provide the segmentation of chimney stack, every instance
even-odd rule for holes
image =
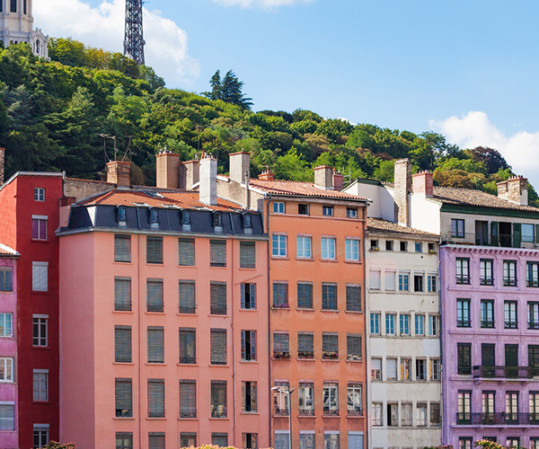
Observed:
[[[241,151],[239,152],[229,154],[230,176],[230,180],[239,183],[246,183],[246,178],[245,174],[250,172],[250,152]]]
[[[507,180],[499,183],[497,183],[498,193],[498,197],[520,205],[527,206],[528,204],[528,191],[527,187],[528,181],[527,179],[521,176],[513,176]]]
[[[432,172],[428,171],[422,171],[412,176],[413,188],[413,194],[423,194],[427,197],[432,198],[433,196],[433,176]]]
[[[333,189],[337,191],[339,191],[343,189],[344,185],[344,175],[335,171],[333,174]]]
[[[175,189],[179,188],[179,177],[180,155],[164,151],[156,155],[156,185],[158,188]]]
[[[131,161],[112,161],[106,164],[107,180],[108,183],[116,184],[118,186],[127,186],[127,187],[131,185],[130,179],[130,175]]]
[[[334,171],[332,167],[326,166],[319,166],[314,168],[314,174],[315,186],[321,189],[326,190],[333,190],[333,173]]]
[[[5,148],[1,148],[0,146],[0,186],[3,185],[4,181],[5,163]]]
[[[411,165],[410,160],[406,158],[407,159],[400,159],[395,161],[394,172],[394,190],[395,212],[395,221],[400,225],[405,226],[409,226],[409,193],[411,190]]]
[[[194,185],[199,182],[200,178],[200,164],[198,160],[192,160],[181,163],[179,169],[180,173],[179,182],[179,188],[186,190],[191,190]]]
[[[201,202],[207,205],[217,205],[217,160],[211,156],[207,156],[200,160],[200,171],[199,194],[200,202]]]
[[[259,180],[268,181],[274,181],[275,179],[275,177],[273,173],[269,169],[259,174],[258,177]]]

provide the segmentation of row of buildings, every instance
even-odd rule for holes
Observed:
[[[394,185],[359,179],[344,188],[343,177],[328,166],[315,168],[315,183],[277,181],[269,171],[251,180],[249,153],[230,154],[230,176],[218,175],[215,159],[181,162],[177,154],[157,154],[157,187],[130,186],[130,162],[107,163],[107,182],[70,179],[61,174],[19,172],[3,184],[3,155],[0,151],[0,427],[0,448],[39,448],[51,439],[76,442],[78,449],[105,447],[151,449],[187,447],[206,443],[247,448],[414,449],[443,444],[469,449],[477,439],[492,438],[503,444],[534,448],[539,436],[539,345],[534,344],[539,327],[539,227],[539,210],[527,205],[527,180],[517,177],[500,184],[498,196],[470,190],[434,187],[431,173],[412,174],[409,160],[396,161]]]

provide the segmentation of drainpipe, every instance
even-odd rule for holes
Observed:
[[[268,312],[267,316],[268,330],[268,340],[267,344],[268,348],[267,352],[269,360],[268,367],[268,384],[270,388],[268,388],[268,402],[270,411],[268,415],[269,425],[269,447],[272,447],[272,414],[271,410],[272,406],[272,395],[273,393],[271,389],[271,370],[272,365],[271,360],[271,340],[272,336],[271,331],[271,315],[270,296],[271,292],[270,275],[270,263],[271,259],[270,250],[271,241],[268,239],[267,250],[267,255],[266,260],[268,261],[267,268],[267,296],[268,300],[267,307]],[[271,194],[267,194],[266,211],[266,232],[269,238],[269,214],[272,198]]]
[[[137,237],[138,251],[137,276],[138,281],[138,291],[136,297],[138,305],[138,347],[139,351],[138,376],[138,421],[139,433],[138,437],[139,441],[139,448],[142,448],[142,408],[141,404],[142,392],[141,394],[142,386],[142,346],[141,342],[142,322],[141,324],[142,316],[142,301],[140,300],[141,282],[140,268],[141,264],[141,236],[139,233]],[[137,207],[137,219],[139,219],[138,213],[139,211]],[[139,224],[140,226],[140,219]]]
[[[442,311],[442,302],[443,298],[442,291],[442,285],[444,285],[444,281],[443,278],[444,274],[441,268],[442,267],[441,246],[440,244],[438,251],[439,257],[439,263],[438,268],[440,280],[439,298],[439,317],[440,323],[439,327],[440,355],[440,392],[441,414],[440,418],[442,425],[442,433],[441,438],[443,443],[447,437],[446,432],[445,411],[444,390],[443,385],[445,377],[445,367],[443,355],[443,346],[442,342],[443,338],[443,331],[442,333],[443,326],[442,322],[443,318]],[[445,250],[444,252],[444,257],[446,257]]]
[[[369,420],[369,414],[370,410],[369,403],[369,391],[371,384],[369,381],[368,365],[369,353],[368,337],[369,333],[367,329],[368,323],[368,316],[369,310],[367,298],[366,277],[366,266],[367,262],[366,257],[366,248],[365,241],[367,233],[366,218],[366,211],[367,207],[363,207],[363,237],[362,241],[363,247],[363,284],[364,288],[363,289],[365,300],[364,328],[365,330],[365,402],[365,424],[364,429],[365,447],[369,448],[369,437],[370,433]]]
[[[235,314],[234,299],[234,289],[235,285],[234,280],[234,271],[235,267],[234,260],[235,260],[234,247],[235,239],[231,239],[232,240],[231,277],[231,287],[232,291],[231,298],[231,319],[232,349],[232,376],[233,398],[233,426],[234,444],[236,447],[236,420],[237,416],[236,409],[237,411],[236,402],[236,394],[237,390],[236,385],[236,345],[234,344],[235,336],[234,318]],[[233,227],[231,214],[229,212],[229,216],[231,223],[233,232],[234,232]]]

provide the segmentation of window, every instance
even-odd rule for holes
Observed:
[[[323,216],[332,216],[334,215],[334,211],[333,206],[323,206]]]
[[[528,262],[527,265],[527,287],[539,287],[539,263],[535,262]]]
[[[337,285],[328,283],[322,283],[322,310],[337,310]]]
[[[400,363],[400,380],[411,380],[411,359],[403,358],[401,358]]]
[[[463,375],[470,375],[472,367],[471,364],[472,357],[471,356],[471,343],[457,343],[458,366],[457,373]]]
[[[456,258],[456,284],[470,284],[469,258]]]
[[[180,432],[180,447],[196,447],[197,445],[197,434],[193,432]]]
[[[428,243],[428,250],[429,254],[434,254],[436,253],[435,244],[433,243]]]
[[[532,242],[532,244],[535,240],[535,234],[534,230],[535,226],[532,224],[522,224],[521,230],[522,232],[522,241],[525,242]]]
[[[414,275],[414,292],[423,292],[424,290],[424,275]]]
[[[324,383],[323,388],[323,415],[339,415],[338,398],[338,384],[334,383]]]
[[[408,403],[404,403],[402,404],[401,405],[401,425],[404,426],[412,426],[412,404]]]
[[[314,342],[312,333],[302,332],[298,332],[298,358],[303,359],[310,359],[314,358]]]
[[[297,251],[296,256],[299,258],[305,258],[309,259],[312,258],[312,238],[308,236],[297,236]]]
[[[519,424],[519,417],[518,413],[519,409],[519,393],[514,391],[509,391],[511,392],[506,392],[505,397],[505,417],[506,423],[511,424]]]
[[[211,381],[211,418],[227,418],[227,381]]]
[[[423,248],[422,248],[423,246],[421,242],[415,242],[415,252],[417,253],[421,253],[423,252]]]
[[[465,223],[464,219],[451,219],[451,237],[456,238],[464,238],[465,236]]]
[[[339,449],[339,432],[331,432],[327,431],[325,432],[324,433],[324,448],[322,449]]]
[[[302,282],[297,282],[297,303],[298,301],[297,307],[305,309],[313,309],[313,288],[312,283]]]
[[[539,437],[530,437],[529,443],[530,447],[530,449],[538,449],[539,447]]]
[[[380,333],[380,322],[381,314],[378,312],[374,313],[370,313],[370,333],[375,335],[379,335]]]
[[[226,433],[212,433],[212,445],[214,445],[220,447],[228,447],[228,434]]]
[[[331,360],[338,359],[338,334],[323,333],[322,338],[322,359]]]
[[[316,440],[314,431],[310,432],[304,431],[300,431],[299,440],[299,449],[315,449],[315,440]]]
[[[196,364],[196,330],[191,328],[179,328],[179,364]]]
[[[388,313],[387,312],[385,316],[386,326],[386,335],[396,335],[396,329],[395,325],[396,321],[396,314]]]
[[[458,449],[473,449],[474,446],[472,437],[459,437],[459,442]]]
[[[214,365],[227,365],[227,329],[211,329],[210,333],[211,335],[211,356],[210,363]]]
[[[529,413],[530,419],[529,424],[539,424],[539,392],[535,391],[529,391]],[[538,448],[537,444],[535,447]]]
[[[257,412],[257,381],[243,381],[242,384],[242,412]]]
[[[314,387],[313,383],[305,383],[299,383],[298,399],[299,403],[299,414],[305,416],[314,416]]]
[[[274,233],[272,237],[272,256],[277,257],[287,257],[287,235],[279,234]]]
[[[114,236],[114,261],[117,262],[127,262],[127,263],[131,262],[131,236],[127,235],[118,235],[120,234]]]
[[[528,345],[528,368],[529,366],[531,371],[530,375],[537,376],[539,375],[539,345]]]
[[[121,206],[116,208],[116,221],[118,222],[120,227],[126,227],[127,215],[127,210],[125,207]]]
[[[242,361],[257,361],[256,348],[256,330],[241,330],[241,357]]]
[[[191,238],[179,238],[178,243],[179,265],[182,266],[195,266],[195,240]]]
[[[457,299],[457,327],[471,327],[470,310],[470,299]]]
[[[539,329],[539,302],[528,302],[528,329]]]
[[[386,243],[385,247],[386,245],[386,251],[393,251],[393,241],[391,240],[386,240],[385,245]]]
[[[32,218],[32,239],[37,240],[47,240],[47,225],[48,217],[44,216],[38,216],[34,215]]]
[[[196,380],[180,380],[179,386],[180,390],[180,418],[194,418],[197,416],[196,399]]]
[[[493,259],[480,259],[480,285],[493,285]]]
[[[347,416],[358,416],[362,415],[362,385],[359,383],[349,383],[347,390]]]
[[[195,314],[196,310],[196,286],[195,281],[179,281],[179,313]]]
[[[385,290],[388,291],[394,291],[396,288],[396,272],[394,271],[390,271],[386,270],[384,272],[385,286]]]
[[[9,267],[8,269],[4,268],[0,268],[0,291],[8,292],[12,291],[12,271]]]
[[[218,282],[210,282],[210,313],[213,315],[227,315],[227,287],[226,283]]]
[[[504,301],[504,321],[506,329],[514,329],[518,328],[517,311],[517,301]]]
[[[407,252],[407,243],[409,242],[404,241],[400,241],[400,251],[403,252]]]
[[[273,308],[284,308],[289,309],[288,294],[288,283],[273,283]]]
[[[37,201],[41,202],[45,201],[45,189],[43,188],[34,188],[34,200]]]
[[[10,3],[10,12],[14,12],[13,13],[17,12],[17,0],[11,0]]]
[[[424,359],[416,359],[416,380],[420,381],[424,381],[427,380],[426,367],[426,360]]]
[[[380,290],[381,286],[381,274],[380,270],[370,270],[369,275],[369,286],[371,290]]]
[[[183,231],[189,232],[191,229],[191,214],[189,210],[181,210],[180,221]]]
[[[115,381],[115,399],[116,417],[133,417],[132,408],[132,379],[116,378]]]
[[[247,449],[258,449],[258,434],[256,433],[243,433],[242,436],[242,448]]]
[[[360,239],[345,238],[345,261],[352,261],[356,262],[360,261]]]
[[[307,204],[298,204],[298,214],[301,215],[309,215],[309,205]]]
[[[165,417],[165,387],[163,379],[148,379],[148,417]]]
[[[210,267],[226,267],[226,240],[210,240]]]
[[[285,212],[285,203],[283,202],[274,202],[273,205],[274,206],[273,209],[274,213],[280,214],[284,214]]]
[[[517,286],[516,267],[516,261],[503,261],[503,286]]]
[[[383,404],[381,403],[373,403],[372,406],[372,415],[373,413],[372,420],[373,426],[382,426],[383,424],[383,414],[382,412],[383,408]]]
[[[281,382],[277,381],[273,389],[274,415],[279,416],[288,416],[290,408],[289,407],[289,400],[290,396],[289,391],[289,382]]]
[[[147,332],[147,341],[148,359],[148,363],[164,363],[164,331],[163,327],[148,327]]]
[[[242,283],[240,287],[241,291],[241,309],[246,310],[256,310],[256,284],[252,283]]]
[[[373,251],[378,251],[379,249],[378,240],[372,239],[370,241],[370,250]]]
[[[431,402],[430,405],[430,424],[436,426],[440,425],[441,423],[440,403],[436,402]]]
[[[148,437],[148,449],[165,449],[165,434],[162,432],[149,432]]]
[[[358,212],[357,208],[347,208],[347,218],[357,218],[358,216]]]
[[[114,307],[114,311],[131,311],[131,278],[115,278],[114,283],[115,288]]]
[[[423,315],[417,315],[416,313],[415,318],[415,335],[418,336],[423,336],[425,335],[425,331],[424,327],[425,323],[425,316]]]
[[[362,339],[361,335],[357,334],[347,334],[347,360],[358,361],[362,361]]]
[[[217,233],[222,233],[223,228],[223,224],[222,215],[220,212],[213,212],[212,215],[212,227],[214,228],[214,232]]]
[[[387,425],[390,426],[398,426],[398,404],[387,404]]]
[[[10,313],[0,313],[0,337],[9,337],[13,336],[12,327],[12,319],[13,315]],[[45,342],[46,344],[46,340],[45,338]]]
[[[430,292],[436,292],[437,290],[437,276],[435,275],[428,275],[427,278],[427,291]]]
[[[289,338],[289,334],[282,332],[273,332],[273,359],[290,359]]]
[[[130,326],[115,326],[115,363],[132,363],[132,330]]]
[[[240,242],[240,268],[256,268],[256,246],[255,242]]]
[[[15,405],[11,403],[2,403],[0,406],[0,430],[15,430]]]
[[[398,379],[397,372],[397,359],[395,358],[387,358],[386,361],[386,380],[391,381],[395,381]]]
[[[431,336],[437,336],[439,332],[439,317],[436,315],[429,315],[428,318],[428,335]]]
[[[38,369],[33,369],[33,401],[40,402],[45,402],[49,400],[49,390],[48,386],[49,372],[48,370]]]
[[[336,239],[331,237],[322,237],[321,240],[321,258],[324,259],[331,260],[335,260],[336,258],[335,246],[336,244]]]
[[[400,335],[403,336],[410,336],[410,315],[408,314],[400,314]]]
[[[37,292],[48,292],[48,262],[32,262],[32,291]]]
[[[361,312],[362,309],[361,304],[361,287],[358,285],[346,285],[346,311],[351,312]]]
[[[50,427],[49,424],[33,424],[33,447],[35,449],[44,447],[49,444],[49,431]]]
[[[13,382],[14,378],[13,376],[14,368],[13,364],[15,359],[8,357],[0,357],[0,382]]]
[[[458,391],[457,404],[458,410],[457,419],[457,423],[462,424],[467,423],[471,423],[471,391]]]
[[[440,360],[438,359],[430,359],[429,364],[429,376],[430,380],[434,381],[438,381],[441,380],[440,373]]]
[[[378,358],[372,358],[371,361],[371,380],[382,380],[382,360]]]
[[[147,236],[146,240],[147,246],[147,263],[152,264],[163,264],[163,237],[153,237]]]
[[[399,273],[399,291],[408,291],[409,289],[409,274]]]
[[[147,279],[147,312],[163,312],[163,283],[162,279]]]
[[[480,306],[481,322],[481,328],[494,328],[495,324],[494,317],[494,300],[481,300]]]
[[[519,448],[520,446],[520,438],[518,437],[507,437],[505,447],[510,448]]]
[[[481,397],[481,402],[482,406],[481,410],[483,415],[482,417],[484,420],[494,416],[495,408],[495,391],[483,391]]]

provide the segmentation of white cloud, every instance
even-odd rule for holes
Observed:
[[[267,9],[272,9],[281,6],[288,6],[296,4],[305,3],[309,3],[315,0],[215,0],[213,1],[222,4],[226,6],[239,6],[243,8],[256,7]]]
[[[477,146],[486,146],[498,150],[512,167],[516,174],[527,176],[533,184],[539,186],[539,131],[532,133],[523,131],[510,136],[503,135],[489,119],[486,113],[479,111],[472,111],[461,117],[453,116],[441,121],[430,120],[429,124],[431,128],[443,134],[451,144],[455,144],[463,148],[473,148]]]
[[[81,41],[90,46],[102,48],[111,51],[123,52],[124,27],[125,15],[125,0],[102,0],[98,7],[93,7],[81,0],[35,0],[34,9],[35,25],[42,29],[44,33],[54,37],[71,37]],[[163,17],[159,13],[150,11],[144,8],[144,17],[145,59],[147,65],[152,66],[159,76],[164,77],[168,85],[190,87],[193,81],[199,74],[199,67],[197,62],[188,55],[187,34],[171,20]]]

